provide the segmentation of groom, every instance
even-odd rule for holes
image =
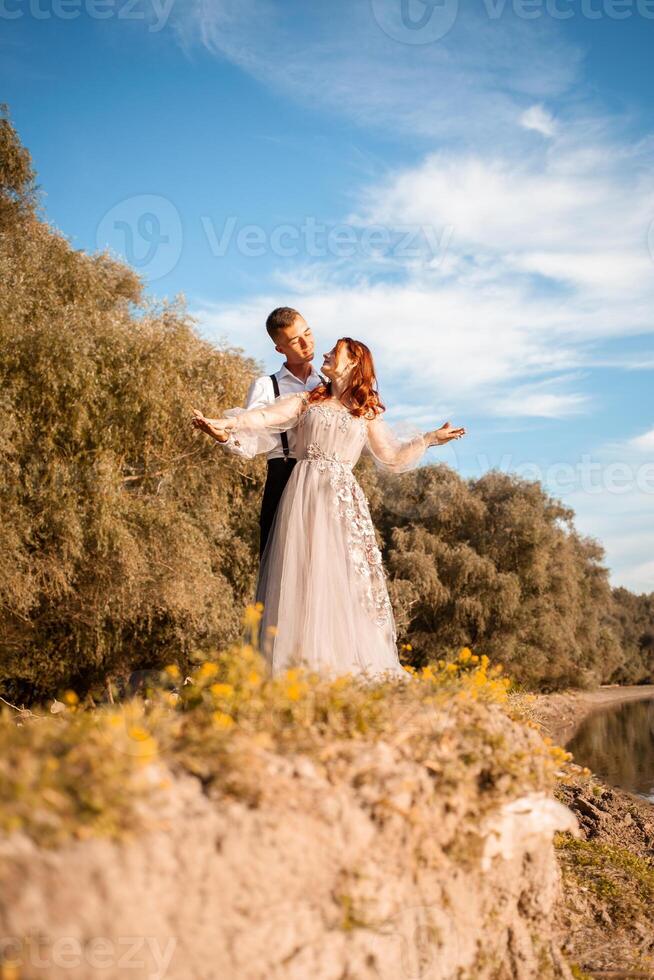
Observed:
[[[274,402],[278,397],[301,391],[310,391],[326,380],[312,366],[315,344],[311,329],[298,311],[288,307],[280,307],[271,312],[266,321],[266,329],[278,352],[284,356],[285,360],[280,369],[273,374],[259,377],[253,381],[248,391],[245,408],[259,408]],[[267,454],[267,473],[260,514],[260,543],[259,554],[261,559],[271,529],[276,510],[291,473],[297,461],[295,454],[295,431],[291,429],[280,434],[279,445]],[[243,455],[235,441],[228,437],[226,441],[220,440],[226,450],[235,455]]]

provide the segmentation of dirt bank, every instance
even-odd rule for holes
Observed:
[[[570,690],[547,695],[537,695],[533,703],[534,718],[541,723],[544,732],[551,736],[554,742],[563,746],[570,740],[583,720],[596,710],[615,704],[641,699],[654,698],[654,685],[634,685],[630,686],[610,685],[603,685],[594,690]]]
[[[253,744],[243,759],[243,778],[259,791],[235,799],[192,776],[170,772],[167,786],[149,805],[163,826],[130,840],[85,839],[47,850],[21,832],[0,840],[0,928],[21,980],[86,980],[129,973],[136,980],[331,980],[353,976],[360,980],[571,980],[574,976],[552,938],[554,908],[561,883],[553,840],[555,828],[577,829],[575,818],[548,793],[549,777],[541,738],[534,729],[514,724],[499,706],[450,700],[437,709],[398,705],[398,723],[383,740],[329,739],[318,756],[284,755]]]
[[[654,902],[654,806],[641,797],[603,782],[593,774],[570,785],[561,785],[555,794],[577,817],[582,835],[580,841],[561,833],[557,850],[563,877],[563,889],[557,906],[555,935],[562,949],[587,977],[637,977],[654,979],[654,925],[651,912]],[[591,691],[571,691],[538,696],[532,704],[534,718],[557,744],[566,745],[583,720],[596,711],[611,705],[654,696],[654,685],[621,687],[610,685]]]

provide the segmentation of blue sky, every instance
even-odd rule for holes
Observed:
[[[314,328],[321,354],[343,333],[363,339],[373,348],[389,418],[431,427],[449,419],[468,428],[465,440],[429,454],[473,478],[496,466],[537,480],[575,510],[578,530],[598,538],[606,549],[612,582],[641,592],[654,590],[654,108],[650,56],[654,34],[654,0],[481,0],[477,2],[406,0],[0,0],[1,93],[38,170],[46,216],[80,249],[108,248],[133,262],[155,297],[184,294],[204,336],[243,347],[271,369],[278,363],[263,326],[274,305],[296,305]]]

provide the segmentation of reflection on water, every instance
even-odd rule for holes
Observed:
[[[600,710],[589,716],[580,726],[577,732],[565,747],[574,754],[574,759],[578,764],[587,766],[603,781],[640,795],[654,802],[654,697],[645,700],[628,702],[614,707]]]

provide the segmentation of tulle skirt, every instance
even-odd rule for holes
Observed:
[[[282,494],[260,565],[256,598],[264,607],[260,627],[260,646],[274,677],[291,667],[301,666],[331,679],[348,673],[363,681],[406,680],[411,677],[398,660],[396,629],[381,560],[365,495],[348,465],[321,457],[299,459]]]

